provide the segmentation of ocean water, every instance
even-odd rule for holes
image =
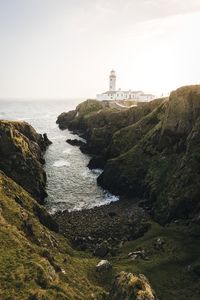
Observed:
[[[46,199],[46,207],[50,213],[54,213],[60,210],[78,210],[97,206],[109,203],[113,201],[117,201],[118,197],[114,196],[97,185],[96,180],[101,171],[102,170],[89,170],[87,167],[90,157],[82,153],[79,149],[66,143],[66,139],[80,138],[67,130],[61,131],[56,124],[57,117],[60,113],[74,109],[81,100],[48,100],[39,101],[29,100],[25,101],[15,100],[0,100],[0,119],[15,120],[22,120],[26,121],[30,124],[40,133],[47,133],[48,137],[53,143],[46,152],[45,157],[46,162],[45,167],[47,175],[47,188],[48,196]]]

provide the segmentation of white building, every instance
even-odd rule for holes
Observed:
[[[154,100],[155,96],[151,94],[145,94],[144,92],[140,91],[133,91],[131,90],[127,91],[123,91],[120,89],[116,90],[116,74],[114,70],[112,70],[109,77],[109,91],[105,92],[101,94],[97,94],[97,100],[101,100],[99,101],[106,100],[127,100],[146,101]]]

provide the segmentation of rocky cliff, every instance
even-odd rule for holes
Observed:
[[[198,300],[200,293],[200,262],[199,258],[200,244],[199,236],[200,232],[200,209],[199,194],[200,170],[199,166],[200,140],[200,86],[187,86],[172,92],[169,98],[155,100],[144,105],[121,111],[109,108],[102,103],[98,103],[94,111],[84,112],[80,117],[79,113],[80,107],[89,106],[88,101],[82,103],[73,111],[65,114],[67,122],[63,128],[67,128],[85,137],[88,142],[80,147],[82,151],[92,154],[92,158],[89,164],[90,168],[103,168],[103,172],[98,179],[99,184],[114,193],[121,195],[121,203],[125,204],[124,200],[135,204],[139,203],[152,217],[148,222],[148,231],[134,240],[130,239],[120,244],[119,251],[111,258],[114,274],[126,271],[117,277],[107,299],[142,299],[157,298],[151,288],[147,298],[148,282],[145,277],[137,275],[141,273],[145,274],[150,280],[159,298],[164,300],[173,299],[187,299]],[[83,236],[83,242],[89,240],[94,232],[89,212],[87,210],[80,216],[79,242]],[[111,224],[115,224],[117,219],[123,215],[127,216],[128,225],[128,213],[123,209],[114,214],[104,207],[105,220],[111,219]],[[85,237],[80,225],[87,224],[92,233]],[[69,230],[64,226],[67,214],[63,213],[62,222],[58,221],[64,229]],[[111,275],[101,276],[101,280],[109,284]],[[95,214],[98,209],[93,209],[93,219],[98,220]],[[101,236],[102,233],[100,221],[99,230]],[[130,228],[134,229],[135,224],[131,223]],[[124,231],[124,224],[120,222],[121,227]],[[76,222],[69,222],[72,227]],[[83,220],[85,214],[87,222]],[[69,218],[73,219],[73,213]],[[129,210],[129,205],[125,208]],[[118,232],[117,228],[112,228]],[[140,279],[144,279],[141,284]]]
[[[44,160],[43,156],[43,152],[45,151],[47,146],[51,143],[45,135],[43,136],[37,133],[27,122],[5,121],[0,120],[0,125],[0,168],[6,175],[10,177],[20,185],[26,190],[42,204],[44,199],[47,195],[45,189],[46,179],[46,175],[43,169]]]
[[[105,188],[116,194],[122,195],[135,196],[148,199],[148,205],[150,205],[155,219],[161,223],[165,223],[173,219],[182,218],[198,219],[200,211],[199,193],[200,189],[199,156],[200,140],[199,136],[200,128],[200,86],[187,86],[172,92],[169,98],[155,100],[145,105],[119,112],[111,109],[102,107],[88,114],[87,111],[79,117],[79,111],[81,106],[85,106],[84,102],[74,111],[74,115],[67,125],[68,129],[82,131],[87,139],[87,145],[81,149],[95,155],[92,162],[91,167],[104,167],[104,170],[98,179],[98,183]]]

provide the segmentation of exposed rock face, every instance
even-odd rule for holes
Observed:
[[[85,144],[82,140],[74,139],[67,139],[66,142],[73,146],[84,146]]]
[[[76,110],[71,111],[67,113],[62,113],[62,114],[58,116],[57,123],[58,124],[59,124],[60,129],[73,128],[73,127],[77,129],[78,129],[80,122],[81,124],[83,120],[85,115],[88,115],[94,112],[101,110],[103,107],[103,105],[98,101],[94,100],[90,99],[92,100],[86,100],[84,103],[84,105],[81,104],[76,107]]]
[[[43,136],[43,140],[45,147],[45,149],[46,151],[46,147],[52,144],[52,143],[48,138],[46,133],[44,133]]]
[[[98,181],[102,186],[109,188],[114,192],[120,194],[127,193],[132,195],[136,194],[139,196],[145,195],[149,197],[153,204],[155,218],[163,224],[173,218],[193,218],[200,208],[199,200],[200,182],[199,171],[200,129],[200,86],[193,86],[179,89],[171,94],[169,101],[163,104],[154,111],[154,120],[156,115],[158,122],[149,130],[145,131],[146,125],[142,130],[144,133],[140,136],[139,140],[133,141],[132,147],[121,151],[119,156],[109,161]],[[129,136],[134,136],[135,131],[140,123],[144,123],[149,116],[148,115],[135,125],[129,132]],[[121,133],[117,132],[115,138],[115,145],[120,142]],[[126,139],[129,139],[127,135]]]
[[[155,219],[161,223],[165,223],[175,218],[188,218],[195,219],[195,216],[199,214],[200,208],[200,173],[199,168],[200,154],[200,86],[187,86],[179,89],[171,93],[169,99],[161,99],[155,100],[140,107],[132,108],[121,112],[105,108],[89,114],[85,114],[80,118],[76,117],[68,124],[68,128],[75,130],[83,130],[87,140],[87,144],[84,150],[99,157],[96,163],[95,158],[89,166],[101,166],[99,162],[103,161],[104,170],[98,179],[98,183],[115,194],[146,198],[150,200]],[[84,102],[78,107],[85,105]]]
[[[110,293],[108,297],[109,300],[154,300],[158,299],[155,294],[155,293],[151,287],[149,282],[147,278],[143,275],[135,275],[131,273],[122,272],[118,275],[117,275],[114,282]]]
[[[119,110],[108,108],[110,107],[103,102],[101,102],[94,100],[87,100],[78,105],[75,110],[67,113],[63,113],[58,117],[57,122],[62,130],[67,128],[75,132],[81,132],[87,139],[87,147],[84,148],[84,152],[87,152],[103,156],[108,156],[107,149],[112,139],[113,134],[120,129],[136,122],[141,118],[152,111],[158,104],[164,101],[163,99],[159,99],[151,102],[146,105],[139,106],[135,108],[128,109],[124,111],[119,111]]]
[[[33,196],[41,203],[47,195],[45,190],[46,180],[46,175],[44,170],[42,166],[44,163],[43,153],[46,149],[47,146],[51,143],[45,134],[43,138],[43,136],[39,134],[26,122],[22,122],[0,121],[0,170],[4,171],[6,175],[10,177],[23,187]]]
[[[65,112],[58,116],[57,122],[55,123],[59,124],[59,128],[61,129],[65,129],[69,127],[68,126],[73,119],[75,118],[76,114],[76,112],[75,111],[71,111],[67,113],[65,113]]]

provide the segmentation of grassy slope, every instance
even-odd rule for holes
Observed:
[[[155,223],[152,223],[152,227],[145,235],[145,236],[134,241],[125,243],[120,256],[113,260],[116,271],[120,271],[124,270],[129,272],[138,273],[142,273],[146,275],[150,281],[157,294],[159,299],[166,300],[200,300],[200,277],[192,269],[200,265],[200,260],[199,256],[200,250],[200,240],[198,239],[200,232],[200,227],[182,225],[180,224],[172,224],[167,227],[162,227]],[[150,260],[144,260],[140,259],[136,260],[132,260],[128,257],[128,253],[137,249],[138,248],[146,249],[145,250]],[[162,250],[155,250],[153,244],[157,237],[164,239],[165,243]]]
[[[20,299],[18,300],[27,299],[92,299],[92,294],[97,295],[97,300],[103,290],[94,284],[91,275],[97,262],[98,261],[82,253],[78,253],[72,250],[68,242],[60,235],[49,230],[41,224],[35,214],[35,208],[42,209],[32,197],[23,189],[2,173],[0,173],[0,264],[0,299]]]

